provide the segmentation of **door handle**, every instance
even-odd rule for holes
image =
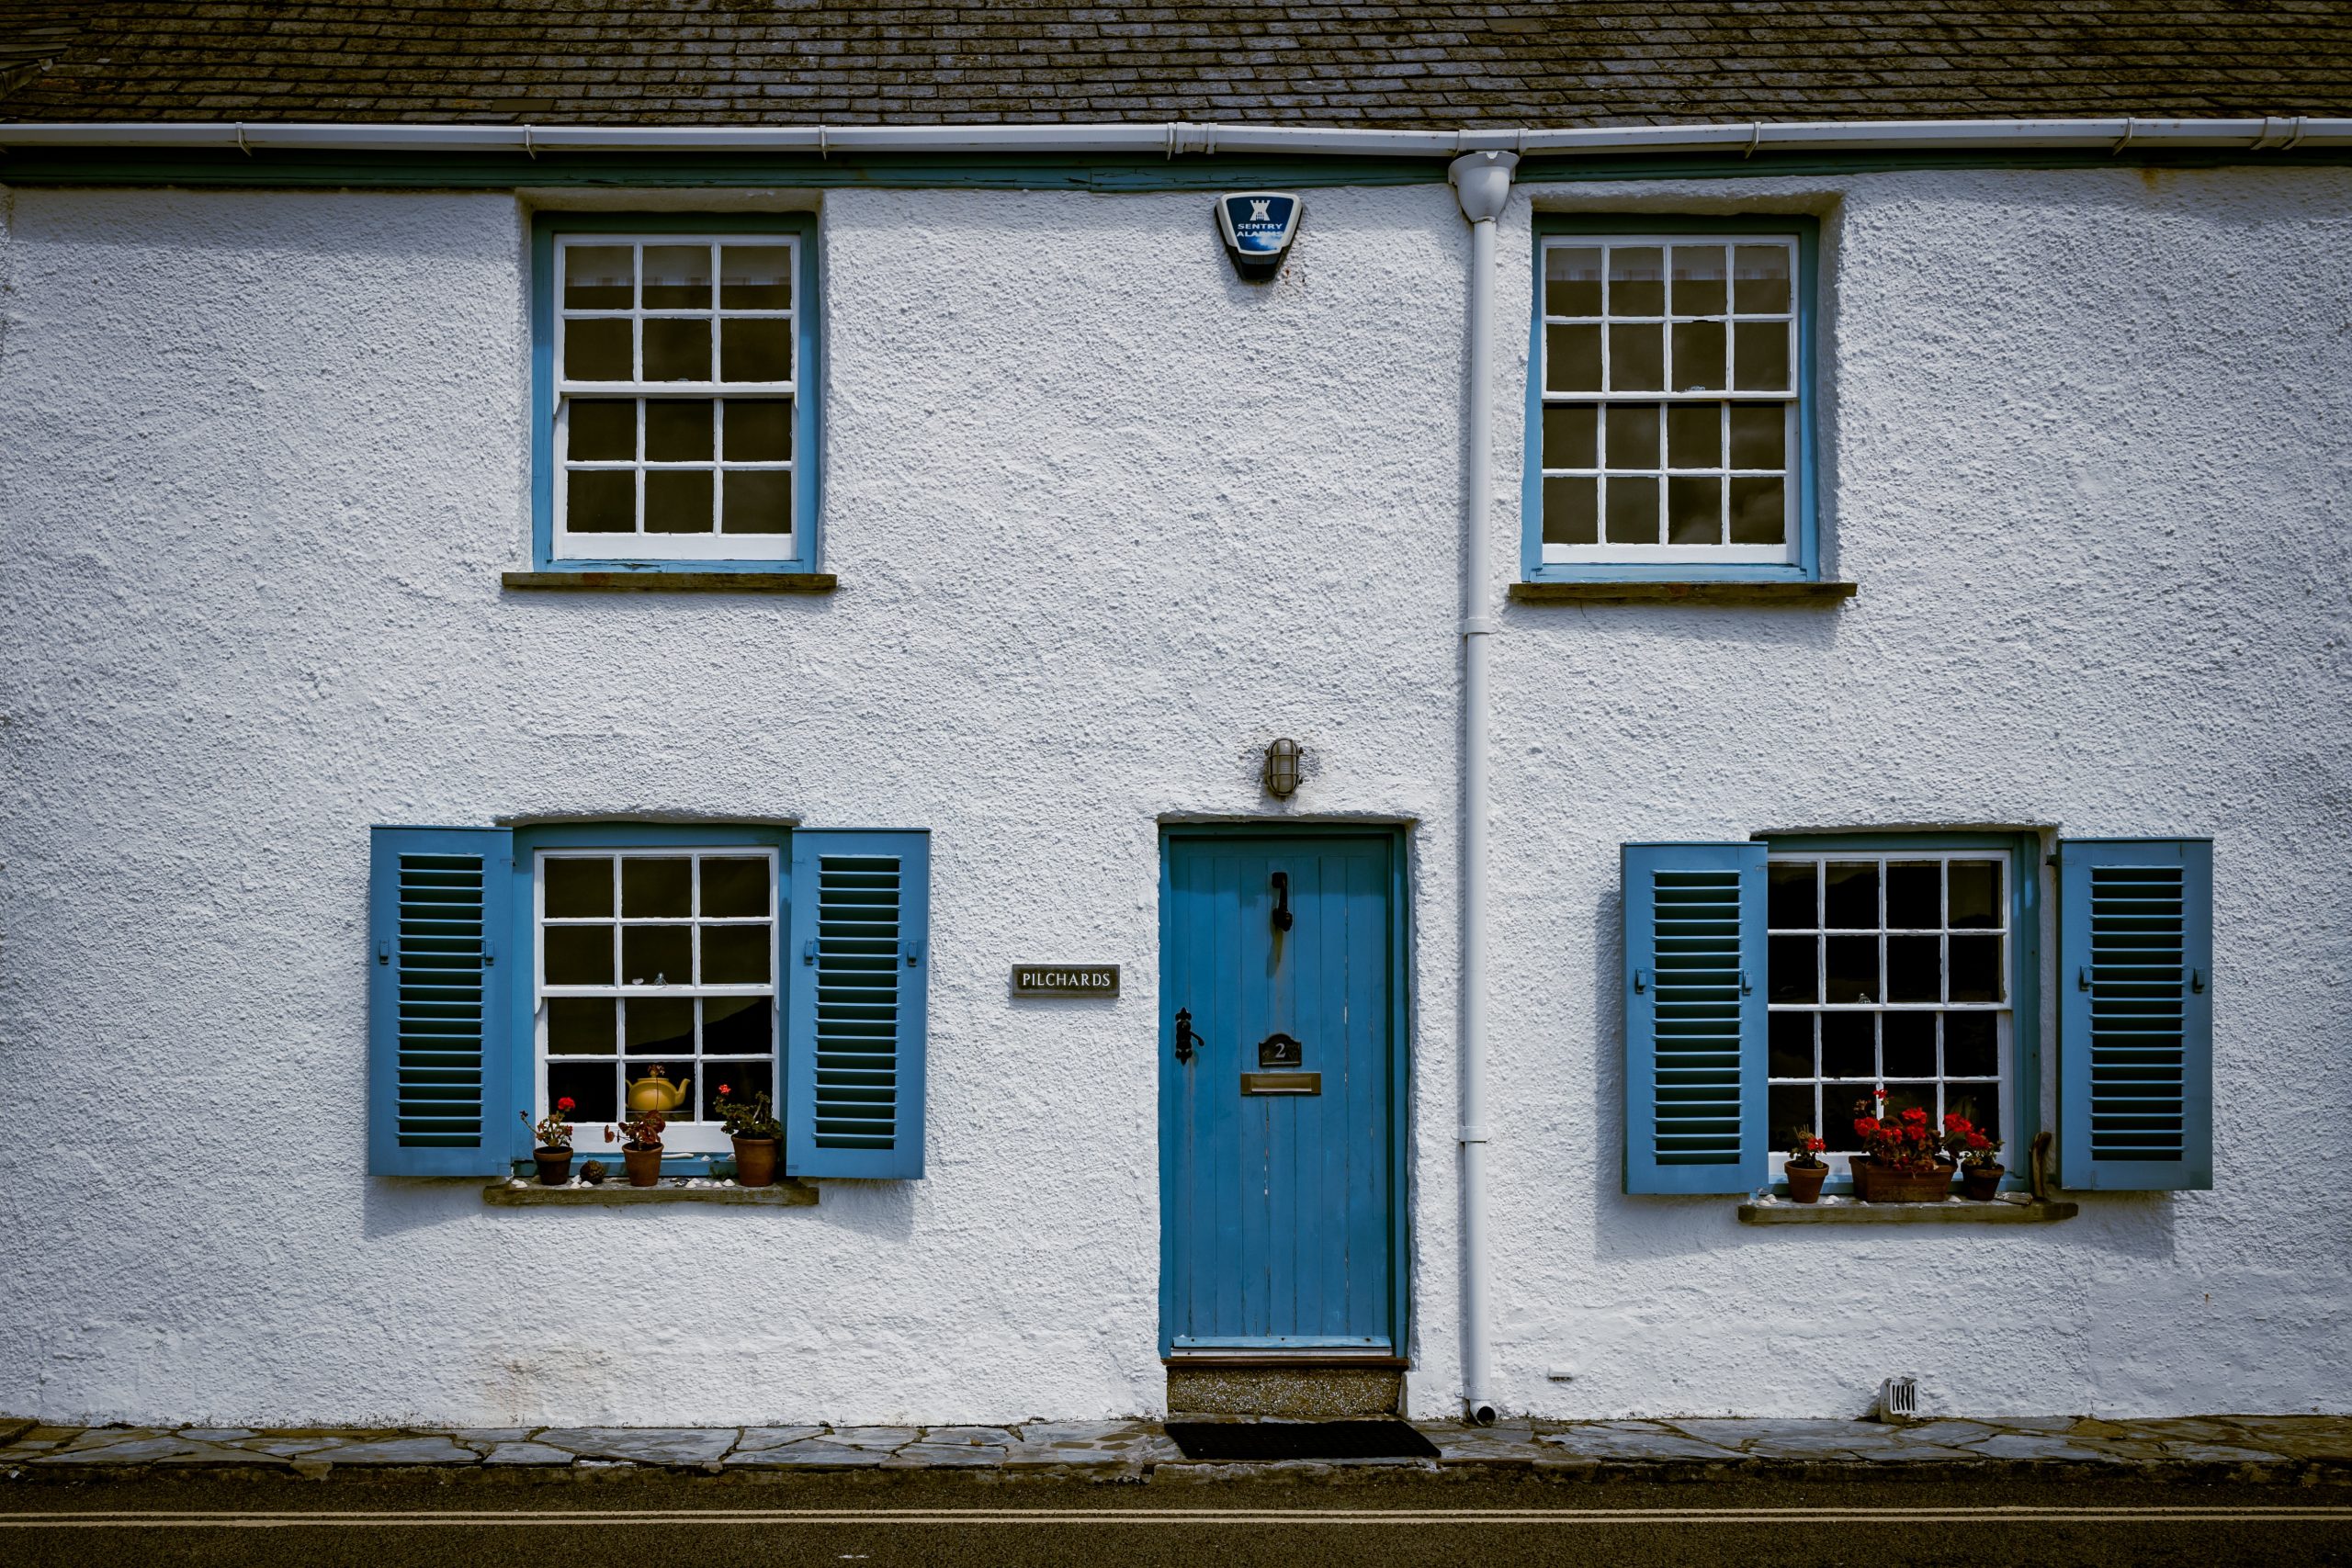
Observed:
[[[1271,882],[1276,900],[1272,918],[1274,930],[1286,932],[1293,929],[1295,917],[1290,906],[1290,879],[1287,872],[1278,870],[1272,874]]]
[[[1173,1053],[1179,1062],[1189,1062],[1194,1055],[1196,1037],[1192,1026],[1192,1016],[1187,1009],[1181,1009],[1175,1016]]]

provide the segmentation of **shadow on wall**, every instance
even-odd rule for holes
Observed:
[[[373,1242],[438,1225],[469,1222],[503,1211],[487,1210],[480,1190],[486,1179],[388,1178],[363,1175],[361,1235]],[[820,1224],[878,1241],[907,1242],[914,1235],[912,1182],[895,1180],[827,1179],[821,1183],[820,1201],[815,1208],[788,1211],[793,1224]],[[676,1217],[669,1204],[648,1208],[602,1210],[606,1217],[659,1228],[665,1217]]]
[[[1840,1228],[1758,1228],[1738,1224],[1736,1196],[1630,1195],[1622,1190],[1625,1145],[1623,889],[1612,886],[1593,912],[1602,936],[1595,944],[1592,976],[1593,1102],[1600,1124],[1592,1197],[1597,1258],[1634,1261],[1720,1252],[1727,1246],[1797,1247],[1853,1232]],[[2021,1228],[2081,1251],[2144,1261],[2170,1262],[2176,1255],[2177,1217],[2174,1193],[2069,1193],[2084,1206],[2078,1218],[2049,1226]],[[1924,1244],[1974,1233],[1935,1226],[1906,1234]],[[1905,1236],[1901,1229],[1868,1232],[1874,1246]],[[1784,1151],[1774,1149],[1769,1168],[1776,1175]],[[2045,1045],[2044,1061],[2054,1061],[2054,1053]]]

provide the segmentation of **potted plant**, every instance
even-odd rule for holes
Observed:
[[[1874,1202],[1941,1201],[1950,1196],[1953,1168],[1924,1108],[1910,1108],[1890,1121],[1878,1114],[1887,1091],[1880,1089],[1871,1099],[1857,1102],[1854,1129],[1862,1150],[1851,1162],[1859,1198]]]
[[[719,1084],[715,1107],[733,1145],[736,1160],[736,1181],[744,1187],[763,1187],[774,1183],[777,1148],[783,1132],[779,1121],[772,1114],[770,1095],[757,1091],[749,1102],[729,1100],[730,1085]]]
[[[1944,1119],[1946,1146],[1957,1156],[1960,1164],[1960,1177],[1965,1198],[1977,1202],[1994,1200],[2006,1169],[1997,1160],[2003,1142],[1987,1134],[1962,1117],[1948,1114]]]
[[[660,1111],[648,1111],[637,1115],[622,1118],[616,1127],[606,1127],[607,1139],[619,1138],[628,1185],[635,1187],[652,1187],[658,1183],[662,1152],[662,1134],[668,1118]]]
[[[1784,1166],[1791,1201],[1811,1204],[1817,1201],[1829,1168],[1820,1156],[1826,1145],[1825,1140],[1814,1135],[1809,1128],[1800,1128],[1792,1135],[1789,1158]]]
[[[540,1185],[554,1187],[569,1183],[572,1156],[572,1126],[564,1117],[576,1104],[571,1097],[559,1098],[553,1111],[535,1124],[526,1112],[517,1112],[526,1124],[532,1128],[536,1143],[533,1155]]]

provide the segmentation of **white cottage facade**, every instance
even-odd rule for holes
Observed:
[[[1592,173],[1532,152],[1494,192],[1487,353],[1472,291],[1487,258],[1437,156],[1412,181],[1208,152],[1137,188],[1057,189],[1062,175],[850,180],[797,153],[775,181],[339,175],[333,189],[62,167],[17,132],[0,207],[7,768],[0,1407],[56,1420],[508,1424],[960,1421],[1157,1413],[1259,1372],[1371,1372],[1408,1413],[1855,1415],[1894,1373],[1953,1414],[2345,1411],[2348,1243],[2331,1177],[2344,1150],[2346,517],[2352,172],[2309,149],[2106,166],[1973,150]],[[490,1202],[529,1162],[525,1118],[573,1098],[583,1153],[652,1065],[692,1098],[670,1132],[672,1177],[707,1178],[717,1083],[775,1090],[808,1205]],[[2000,1130],[2017,1216],[1763,1224],[1793,1125],[1829,1133],[1838,1191],[1853,1097],[1878,1089]],[[2154,929],[2165,1002],[2157,1088],[2091,1070],[2121,981],[2087,972]],[[1219,190],[1300,194],[1297,240],[1270,282],[1238,276],[1211,218]],[[1119,965],[1115,998],[1018,998],[1007,977],[1030,964]],[[2071,933],[2112,877],[2172,913]],[[1302,749],[1295,793],[1269,793],[1264,753],[1281,737]],[[1485,772],[1485,841],[1465,874],[1465,778]],[[449,886],[462,890],[455,949],[420,938]]]

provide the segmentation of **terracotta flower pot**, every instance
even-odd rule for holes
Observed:
[[[1829,1172],[1826,1163],[1806,1167],[1791,1162],[1784,1165],[1784,1173],[1788,1182],[1790,1201],[1801,1203],[1817,1202],[1825,1180]]]
[[[659,1179],[663,1149],[660,1145],[641,1149],[634,1145],[625,1145],[621,1150],[628,1185],[642,1188],[655,1186]]]
[[[535,1148],[533,1156],[537,1167],[537,1179],[541,1185],[552,1187],[566,1185],[570,1179],[573,1151],[568,1147],[543,1147]]]
[[[736,1157],[736,1181],[744,1187],[763,1187],[775,1183],[778,1143],[773,1138],[751,1138],[737,1136],[731,1139]]]
[[[1962,1166],[1961,1178],[1965,1197],[1971,1201],[1986,1201],[1995,1199],[2005,1172],[2003,1165]]]
[[[1939,1165],[1924,1170],[1892,1168],[1873,1159],[1858,1159],[1853,1162],[1858,1195],[1866,1202],[1906,1202],[1942,1201],[1950,1197],[1953,1168]]]

